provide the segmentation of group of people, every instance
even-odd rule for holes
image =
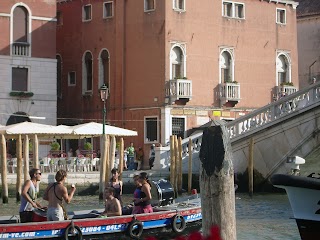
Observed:
[[[126,149],[125,153],[127,160],[127,161],[126,165],[128,170],[142,170],[143,163],[144,157],[144,152],[141,146],[140,148],[139,146],[138,150],[135,150],[133,143],[131,142],[129,147]],[[154,164],[155,156],[155,146],[153,143],[150,148],[149,157],[149,167],[151,170]]]
[[[25,182],[22,188],[21,197],[21,203],[19,211],[20,217],[20,222],[32,222],[33,214],[34,209],[47,209],[47,220],[52,221],[57,221],[64,220],[66,213],[63,204],[63,199],[65,203],[70,203],[77,188],[73,184],[69,193],[67,189],[64,185],[65,181],[67,177],[67,172],[61,169],[56,172],[55,178],[56,182],[49,184],[46,189],[43,198],[44,200],[48,201],[48,207],[43,207],[40,203],[36,201],[39,191],[38,187],[38,183],[41,179],[41,172],[38,168],[34,168],[29,171],[30,179]]]
[[[33,221],[33,213],[34,209],[42,209],[47,211],[47,221],[60,221],[66,219],[66,211],[62,202],[70,203],[76,190],[75,185],[71,185],[71,189],[69,191],[64,185],[67,178],[67,172],[61,169],[57,171],[55,178],[56,182],[48,184],[42,199],[48,201],[48,206],[44,207],[36,200],[39,193],[38,183],[41,179],[41,170],[34,168],[29,171],[30,179],[25,182],[22,188],[21,197],[21,203],[19,211],[20,215],[20,221],[23,223]],[[123,203],[121,198],[122,194],[123,183],[119,178],[119,173],[118,169],[111,169],[112,176],[110,180],[106,185],[104,192],[105,206],[105,210],[101,215],[101,217],[118,216],[122,215],[122,211]],[[154,212],[151,205],[151,185],[148,179],[148,176],[146,172],[142,172],[138,175],[135,175],[133,178],[136,188],[133,194],[133,198],[132,211],[129,212],[133,214],[146,213]]]
[[[133,214],[148,213],[152,213],[153,211],[151,204],[151,198],[152,200],[151,191],[151,185],[148,179],[148,176],[146,172],[142,172],[138,175],[135,175],[133,178],[136,188],[133,194],[133,200],[132,209],[130,213]],[[107,185],[104,192],[105,196],[105,210],[102,214],[102,216],[118,216],[122,215],[123,202],[121,197],[122,193],[122,188],[123,184],[121,180],[119,180],[119,173],[118,169],[112,169],[112,176],[109,183]]]

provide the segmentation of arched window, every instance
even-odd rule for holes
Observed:
[[[29,34],[29,30],[30,26],[29,23],[30,11],[28,7],[27,6],[23,6],[23,2],[16,5],[18,6],[13,7],[12,10],[12,15],[13,17],[11,26],[12,36],[11,43],[12,41],[12,47],[11,51],[12,55],[19,56],[29,56],[30,54],[30,50],[31,34]]]
[[[230,82],[228,83],[234,82],[234,76],[233,72],[234,66],[234,61],[232,55],[231,56],[232,50],[228,49],[230,50],[223,50],[220,55],[220,82],[223,83]]]
[[[173,47],[170,53],[171,72],[170,76],[172,80],[173,79],[177,79],[185,77],[185,57],[183,51],[180,46],[177,46]]]
[[[62,97],[62,88],[61,90],[62,86],[62,59],[60,55],[56,55],[57,63],[57,95],[58,97]]]
[[[22,6],[18,6],[14,9],[13,14],[13,42],[21,42],[25,43],[28,42],[28,20],[29,16],[28,12],[26,8]]]
[[[291,82],[291,75],[290,73],[291,69],[289,60],[288,56],[287,56],[283,54],[279,54],[277,58],[277,64],[276,62],[277,68],[277,77],[278,85],[280,85],[287,82]]]
[[[99,83],[98,88],[99,88],[104,84],[106,84],[108,86],[109,86],[110,72],[110,61],[109,52],[105,49],[101,51],[99,61]]]
[[[82,85],[83,90],[83,94],[85,94],[89,92],[92,92],[92,88],[93,70],[93,58],[91,53],[90,52],[86,52],[84,55],[83,68],[83,87]]]

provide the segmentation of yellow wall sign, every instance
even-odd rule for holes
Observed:
[[[220,117],[221,115],[221,111],[213,111],[213,116],[216,117]]]

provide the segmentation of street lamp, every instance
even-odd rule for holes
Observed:
[[[108,89],[106,85],[104,83],[100,88],[100,94],[101,100],[102,100],[104,105],[103,112],[103,136],[105,133],[105,126],[106,110],[106,101],[108,97]]]

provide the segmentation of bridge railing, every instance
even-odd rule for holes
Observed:
[[[243,116],[232,121],[227,123],[226,126],[229,130],[230,138],[233,139],[237,138],[244,134],[263,126],[267,125],[274,121],[300,110],[304,108],[320,101],[320,83],[311,85],[304,89],[282,98],[274,102]]]
[[[320,102],[320,82],[306,88],[265,106],[230,122],[226,123],[226,126],[229,131],[231,142],[239,139],[245,134],[249,134],[273,122],[303,109],[316,103]],[[182,140],[183,171],[184,172],[188,172],[189,144],[189,139],[192,139],[192,146],[193,172],[198,171],[199,167],[200,161],[195,161],[199,159],[199,153],[202,141],[202,133],[200,131]],[[155,165],[155,169],[159,169],[168,168],[170,164],[170,146],[156,148],[156,158],[155,163],[159,163],[159,167]]]

